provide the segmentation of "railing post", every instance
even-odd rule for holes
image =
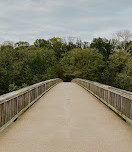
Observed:
[[[86,80],[80,79],[75,79],[72,81],[80,85],[85,88],[89,88],[87,89],[91,92],[105,104],[109,107],[124,119],[130,123],[132,124],[132,93],[127,91],[116,88],[101,84],[96,82],[88,81],[88,84],[86,84]],[[121,101],[118,101],[119,100]]]
[[[40,97],[49,89],[55,84],[60,82],[60,79],[55,79],[51,80],[40,83],[24,88],[17,91],[12,92],[7,94],[8,95],[0,96],[0,132],[5,127],[6,127],[14,121],[20,115],[35,102]]]
[[[132,102],[131,100],[130,111],[130,118],[132,121]]]

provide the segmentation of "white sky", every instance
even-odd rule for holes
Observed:
[[[114,32],[121,30],[127,29],[132,31],[132,0],[0,0],[0,43],[7,40],[14,41],[14,42],[21,41],[28,41],[31,45],[36,39],[40,38],[47,39],[53,37],[60,37],[65,38],[70,36],[79,38],[86,41],[91,41],[95,37],[103,37],[110,38]]]

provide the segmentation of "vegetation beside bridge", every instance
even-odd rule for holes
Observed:
[[[37,39],[32,46],[27,42],[20,42],[14,43],[7,41],[2,44],[0,48],[0,94],[2,94],[25,87],[45,80],[50,79],[57,77],[61,78],[65,81],[69,81],[74,78],[77,77],[90,80],[95,81],[112,86],[127,90],[132,91],[132,56],[131,52],[132,48],[132,41],[130,40],[131,34],[127,31],[117,32],[117,38],[108,40],[104,38],[94,38],[92,42],[90,43],[79,40],[74,41],[72,38],[66,41],[60,38],[52,38],[48,40],[42,39]]]

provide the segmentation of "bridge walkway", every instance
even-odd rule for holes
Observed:
[[[132,128],[121,119],[113,112],[97,99],[92,95],[82,88],[76,84],[72,83],[63,83],[65,82],[59,84],[52,89],[39,100],[14,123],[0,136],[0,152],[132,152]]]

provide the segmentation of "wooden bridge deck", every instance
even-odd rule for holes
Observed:
[[[46,94],[27,111],[13,124],[0,136],[0,152],[132,152],[132,128],[122,120],[113,112],[103,104],[97,99],[85,90],[76,84],[72,83],[60,83],[52,89]]]

